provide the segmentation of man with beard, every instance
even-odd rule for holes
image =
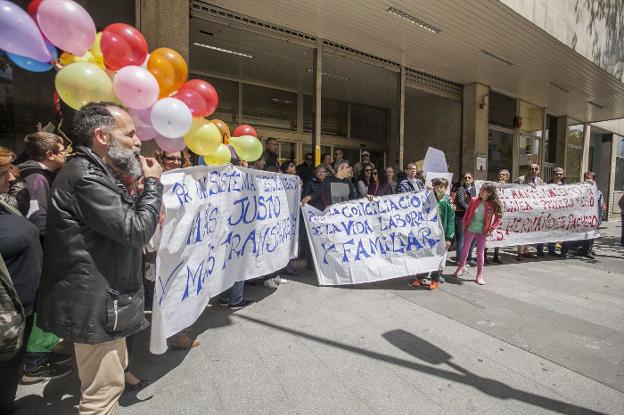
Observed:
[[[81,387],[80,414],[114,414],[124,387],[124,374],[128,361],[125,338],[147,327],[148,323],[143,314],[142,250],[155,232],[159,215],[163,188],[160,182],[161,166],[153,159],[140,157],[139,153],[141,144],[135,133],[135,127],[129,114],[114,103],[89,103],[74,116],[74,140],[78,146],[75,157],[66,164],[55,180],[48,209],[43,268],[37,310],[41,328],[73,342]],[[143,191],[135,197],[131,196],[126,184],[143,176]]]

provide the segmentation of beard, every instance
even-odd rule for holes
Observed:
[[[135,148],[127,148],[116,139],[113,138],[107,154],[116,169],[123,173],[127,174],[136,179],[140,178],[142,175],[142,168],[139,160],[140,150]]]

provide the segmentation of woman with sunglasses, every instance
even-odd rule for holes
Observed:
[[[378,196],[382,196],[389,195],[393,194],[393,188],[389,183],[386,175],[384,170],[378,170],[377,168],[373,168],[372,172],[371,181],[368,188],[368,195]]]
[[[369,187],[372,181],[372,173],[374,169],[374,165],[367,163],[363,165],[362,171],[360,175],[356,184],[356,187],[358,191],[359,197],[366,197],[369,193]]]
[[[184,148],[182,151],[174,152],[166,152],[159,149],[154,152],[154,157],[163,167],[163,172],[169,171],[178,168],[185,168],[191,166],[190,155],[188,149]]]

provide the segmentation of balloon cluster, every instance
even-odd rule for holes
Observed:
[[[218,105],[218,93],[210,83],[197,79],[188,80],[188,67],[183,57],[171,48],[158,48],[149,53],[147,42],[139,30],[124,23],[113,23],[97,34],[94,22],[88,12],[74,0],[32,0],[25,11],[10,1],[0,0],[0,47],[17,66],[32,72],[44,72],[56,67],[55,88],[59,98],[76,111],[89,102],[107,101],[118,102],[128,107],[135,124],[137,136],[143,141],[154,139],[156,144],[166,152],[175,152],[187,147],[195,153],[204,157],[205,164],[223,164],[234,158],[249,161],[257,160],[262,155],[262,146],[254,129],[247,125],[238,126],[232,135],[224,121],[204,119],[214,113]]]

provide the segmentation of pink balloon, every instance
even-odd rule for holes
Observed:
[[[186,146],[185,142],[184,142],[183,138],[178,138],[172,139],[158,135],[155,137],[155,141],[158,147],[164,151],[169,153],[174,152],[182,151]]]
[[[34,21],[23,9],[11,2],[4,0],[0,0],[0,49],[13,54],[30,58],[40,62],[50,62],[53,58],[46,46],[42,34]]]
[[[151,126],[151,122],[149,122],[149,117],[151,112],[151,108],[144,110],[136,110],[130,109],[129,112],[132,117],[133,121],[135,125],[135,132],[138,138],[142,141],[146,141],[150,140],[154,138],[158,135],[157,131]]]
[[[71,0],[44,0],[40,5],[37,11],[37,21],[43,33],[50,42],[61,49],[77,56],[82,56],[89,50],[95,39],[96,35],[96,30],[95,25],[90,15],[82,6]]]
[[[113,87],[116,95],[122,103],[130,108],[141,109],[151,108],[158,99],[159,93],[159,86],[155,77],[145,68],[138,66],[127,66],[120,69],[116,74],[113,81]]]

